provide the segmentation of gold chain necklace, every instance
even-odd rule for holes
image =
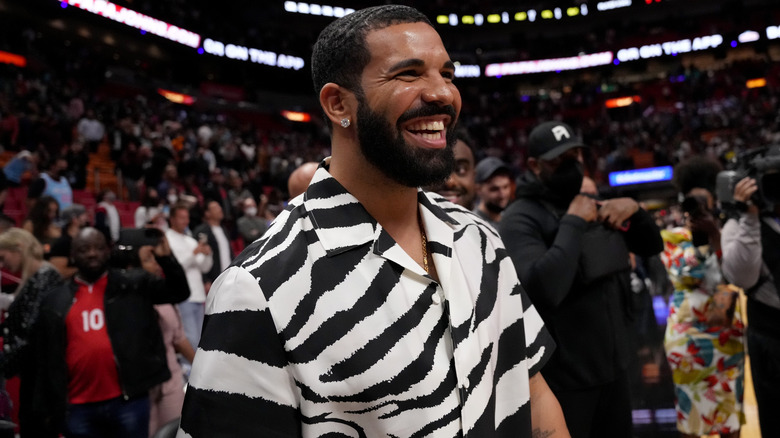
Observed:
[[[422,250],[423,254],[423,267],[426,273],[429,273],[428,257],[427,242],[427,238],[421,217],[418,216],[419,223],[421,232]]]

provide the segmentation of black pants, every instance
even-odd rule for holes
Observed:
[[[569,432],[572,438],[632,437],[632,418],[628,376],[625,372],[612,382],[582,390],[562,391],[556,391],[555,393],[562,408]]]
[[[774,336],[769,336],[758,330],[748,327],[747,334],[748,348],[753,384],[758,408],[761,437],[780,437],[780,339]]]

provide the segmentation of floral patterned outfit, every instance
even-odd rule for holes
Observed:
[[[717,291],[730,287],[723,284],[717,255],[710,252],[709,246],[693,247],[691,231],[683,228],[661,231],[665,246],[662,258],[675,290],[671,299],[664,344],[675,387],[675,400],[678,430],[684,434],[703,435],[738,431],[745,420],[742,407],[744,382],[744,355],[743,324],[738,306],[733,315],[730,326],[714,326],[707,323],[707,312],[715,304],[712,297]]]

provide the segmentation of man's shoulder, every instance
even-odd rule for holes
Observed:
[[[171,228],[168,228],[165,232],[166,237],[169,239],[180,239],[185,240],[188,238],[192,239],[192,237],[186,234],[182,233],[179,232]]]
[[[487,219],[477,213],[458,204],[453,203],[442,196],[431,192],[426,192],[427,196],[435,206],[441,208],[442,212],[446,214],[446,218],[442,218],[442,221],[453,221],[457,224],[458,228],[462,228],[471,226],[475,226],[481,230],[485,235],[499,237],[494,224]],[[466,234],[460,234],[460,238],[464,238]]]
[[[517,198],[509,204],[502,214],[502,219],[508,216],[510,217],[515,216],[524,216],[539,215],[545,213],[551,214],[538,199],[532,198],[526,198]]]
[[[197,234],[199,232],[210,232],[211,228],[207,223],[203,222],[192,229],[193,234]]]
[[[236,221],[239,226],[242,225],[247,225],[264,224],[266,223],[265,219],[258,217],[251,217],[241,216]]]
[[[450,219],[462,225],[479,223],[479,217],[473,211],[469,210],[462,206],[451,201],[435,192],[424,192],[426,196],[434,206],[440,208],[443,213]]]
[[[133,286],[137,286],[139,281],[149,276],[148,272],[140,268],[130,268],[126,269],[110,269],[108,272],[108,287],[115,287],[120,286],[123,290],[128,285]]]
[[[41,309],[52,310],[57,311],[62,309],[71,304],[73,298],[73,294],[75,290],[75,286],[72,279],[65,281],[60,281],[46,290],[41,299]]]
[[[263,236],[246,247],[233,261],[232,266],[242,266],[264,264],[266,260],[265,254],[272,251],[277,252],[283,251],[288,253],[295,252],[307,251],[312,239],[316,239],[316,233],[307,233],[314,228],[304,206],[300,205],[290,206],[279,215],[268,227]],[[305,239],[298,238],[301,234],[309,234]]]

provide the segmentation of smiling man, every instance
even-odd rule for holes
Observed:
[[[179,436],[350,437],[519,437],[542,436],[569,436],[558,404],[539,371],[555,348],[540,318],[526,297],[498,234],[471,213],[441,197],[418,189],[449,177],[453,166],[454,127],[462,102],[453,81],[454,66],[430,22],[416,10],[405,6],[383,6],[361,10],[333,22],[321,33],[314,48],[312,66],[315,88],[332,131],[332,156],[321,163],[305,194],[294,199],[262,238],[251,244],[215,282],[207,299],[206,320],[190,378]]]

